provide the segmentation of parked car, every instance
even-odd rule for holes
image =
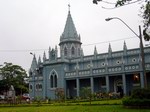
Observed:
[[[25,100],[30,100],[29,94],[28,93],[24,93],[22,96],[22,99]]]

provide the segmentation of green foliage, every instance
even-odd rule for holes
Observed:
[[[94,106],[96,105],[92,106],[93,105],[89,106],[90,105],[82,106],[78,105],[74,106],[54,106],[50,105],[52,106],[43,106],[37,107],[33,106],[19,107],[13,108],[15,107],[8,107],[10,108],[2,107],[0,108],[0,112],[149,112],[150,110],[148,109],[128,109],[121,106],[123,105],[108,105],[98,106],[100,105]]]
[[[81,98],[84,99],[89,99],[87,98],[91,97],[91,88],[89,87],[82,87],[80,94]]]
[[[140,99],[150,99],[150,89],[146,89],[142,88],[144,89],[136,89],[132,92],[131,97],[131,98]]]
[[[122,102],[124,106],[139,106],[137,107],[141,106],[146,107],[144,106],[150,107],[150,99],[141,99],[135,98],[127,97],[123,99]]]
[[[65,96],[64,89],[62,88],[56,88],[55,93],[56,97],[57,95],[58,100],[63,102],[65,98]]]
[[[89,87],[82,87],[80,94],[81,94],[81,98],[84,99],[88,99],[91,105],[91,103],[93,95],[91,91],[91,88]]]
[[[11,63],[7,63],[6,61],[1,69],[0,67],[0,71],[1,73],[3,78],[0,82],[0,92],[6,91],[11,87],[9,86],[13,85],[16,91],[16,94],[20,94],[22,92],[28,92],[28,86],[25,82],[25,78],[27,78],[27,74],[25,70],[20,66],[18,65],[14,65]]]
[[[148,89],[135,89],[132,93],[130,97],[125,97],[122,101],[123,105],[128,106],[139,106],[137,107],[141,106],[145,106],[150,107],[150,90]]]

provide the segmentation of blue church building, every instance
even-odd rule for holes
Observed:
[[[49,48],[48,57],[46,57],[46,53],[44,52],[43,58],[42,62],[40,56],[38,60],[36,58],[34,54],[29,74],[29,93],[31,98],[35,98],[35,97],[39,96],[44,99],[47,98],[55,99],[56,97],[55,89],[60,88],[64,90],[65,96],[67,98],[71,98],[80,96],[80,92],[83,87],[90,87],[92,93],[103,92],[123,92],[124,95],[129,95],[133,89],[140,88],[144,88],[145,86],[150,87],[150,47],[144,47],[145,70],[143,69],[142,62],[141,52],[140,48],[131,49],[127,49],[126,43],[124,41],[123,50],[113,52],[109,43],[108,51],[105,53],[98,54],[96,47],[95,48],[92,55],[84,56],[81,39],[80,35],[77,32],[69,10],[64,30],[60,38],[59,46],[60,48],[60,57],[58,57],[58,51],[57,46],[54,48]],[[146,71],[144,74],[143,70]]]

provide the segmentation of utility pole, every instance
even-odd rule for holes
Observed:
[[[145,67],[145,63],[144,50],[142,39],[141,27],[139,24],[139,35],[131,29],[129,25],[127,24],[121,19],[117,17],[111,17],[113,18],[108,18],[104,20],[109,21],[113,19],[118,19],[119,20],[133,32],[140,40],[140,54],[142,59],[141,60],[142,70],[143,74],[141,75],[143,75],[143,79],[144,83],[143,87],[147,88],[147,80]]]
[[[145,63],[144,50],[142,38],[141,27],[139,24],[139,35],[140,43],[140,47],[141,51],[140,49],[141,53],[141,56],[142,60],[141,58],[142,64],[142,68],[144,80],[144,87],[147,88],[147,80],[146,76]]]

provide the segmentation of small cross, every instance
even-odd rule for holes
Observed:
[[[68,9],[70,12],[70,4],[68,4]]]

